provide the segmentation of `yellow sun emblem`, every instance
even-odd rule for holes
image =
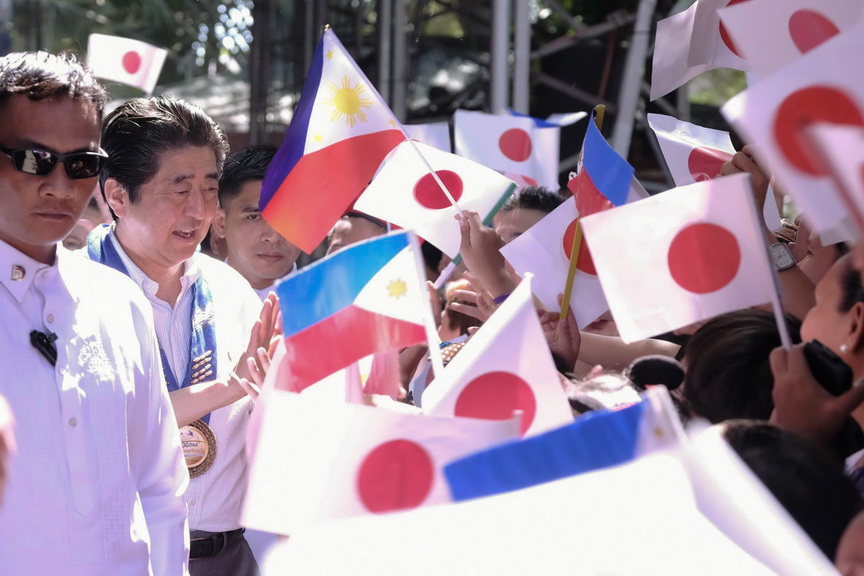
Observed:
[[[387,287],[388,296],[398,299],[405,295],[407,292],[407,285],[402,279],[397,279],[390,282]]]
[[[358,121],[365,122],[367,118],[365,113],[362,109],[372,107],[372,101],[368,98],[362,97],[363,92],[367,89],[359,82],[352,87],[350,77],[346,76],[342,79],[341,88],[332,83],[328,83],[328,87],[332,93],[332,97],[324,102],[328,106],[332,105],[334,109],[329,116],[332,121],[337,121],[345,115],[348,125],[352,127],[356,125]]]

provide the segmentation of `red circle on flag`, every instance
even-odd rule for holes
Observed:
[[[838,28],[831,20],[821,13],[811,10],[803,9],[797,11],[791,15],[788,25],[790,36],[798,49],[803,55],[840,32]]]
[[[685,290],[698,294],[707,294],[721,289],[730,283],[738,272],[741,261],[741,251],[736,237],[724,227],[709,223],[698,223],[684,227],[673,239],[668,250],[668,263],[669,271],[674,281]]]
[[[441,188],[432,175],[427,173],[416,182],[413,193],[416,200],[419,204],[428,209],[437,210],[450,207],[452,204],[445,193]],[[453,197],[454,200],[458,202],[462,195],[464,186],[461,177],[455,172],[448,170],[437,170],[435,172],[441,181]]]
[[[825,176],[825,171],[814,160],[809,152],[809,148],[804,131],[811,123],[820,122],[858,126],[864,126],[864,118],[854,99],[838,88],[826,86],[817,85],[800,89],[786,97],[779,107],[774,119],[774,138],[786,160],[800,170],[812,176]]]
[[[136,74],[140,68],[142,61],[141,56],[137,52],[129,51],[124,54],[122,58],[122,64],[125,71],[129,74]]]
[[[482,375],[472,380],[462,391],[456,401],[454,412],[455,416],[494,420],[510,420],[515,410],[523,411],[520,433],[524,434],[530,427],[536,415],[536,399],[532,388],[524,379],[510,372],[494,371]]]
[[[734,43],[725,26],[721,21],[719,25],[719,31],[722,42],[727,46],[727,48],[740,58],[744,58],[744,56],[739,52],[737,47]],[[749,0],[732,0],[725,6],[732,6]]]
[[[359,498],[366,509],[373,513],[379,513],[416,508],[425,500],[432,488],[435,472],[432,458],[424,447],[410,440],[399,439],[386,442],[378,446],[368,453],[360,465],[356,479],[356,485]]]
[[[499,147],[504,156],[513,161],[518,162],[522,162],[530,158],[532,150],[532,142],[530,134],[522,129],[514,128],[506,131],[499,137]]]
[[[576,268],[584,273],[596,276],[597,274],[591,255],[586,243],[583,234],[579,249]],[[568,226],[563,237],[562,243],[565,255],[569,262],[571,258],[574,238],[578,219],[574,219]]]
[[[733,155],[727,152],[707,147],[697,147],[692,149],[688,156],[688,169],[695,181],[699,182],[712,179],[720,173],[720,169],[723,163],[732,160]]]

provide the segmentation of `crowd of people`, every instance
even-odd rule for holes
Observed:
[[[72,55],[14,53],[0,59],[0,295],[0,349],[7,375],[0,387],[0,574],[147,574],[252,575],[260,571],[240,521],[248,480],[247,427],[280,333],[281,313],[273,285],[297,270],[300,250],[272,229],[258,209],[261,183],[277,148],[253,145],[231,154],[221,128],[200,107],[166,96],[131,99],[104,116],[106,90]],[[648,376],[671,390],[682,421],[701,418],[721,427],[728,442],[843,575],[864,573],[864,247],[821,244],[808,226],[805,218],[777,232],[765,229],[766,242],[789,244],[797,264],[777,271],[793,347],[784,350],[773,314],[760,308],[735,311],[675,332],[633,343],[622,342],[608,313],[585,328],[554,310],[537,310],[576,418],[591,410],[616,409],[637,402],[645,383],[633,366],[645,357],[662,358],[682,377]],[[491,228],[473,211],[459,217],[462,262],[439,292],[432,284],[451,261],[428,243],[423,249],[432,303],[440,319],[439,334],[451,359],[521,281],[500,253],[500,247],[529,230],[565,200],[566,192],[526,186],[503,205]],[[388,232],[388,223],[350,209],[334,226],[321,251],[324,255]],[[421,405],[422,386],[415,386],[426,352],[421,346],[400,353],[402,403]],[[749,173],[757,203],[765,201],[770,177],[753,161],[754,149],[745,147],[723,166],[722,174]],[[422,384],[434,383],[427,368]]]

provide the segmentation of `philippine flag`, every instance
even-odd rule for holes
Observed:
[[[281,389],[298,392],[356,361],[375,352],[426,342],[426,327],[431,320],[427,291],[421,280],[421,259],[415,236],[411,232],[400,231],[350,246],[291,275],[277,286],[284,326],[285,360],[288,367],[276,385]]]
[[[311,253],[325,237],[334,224],[371,180],[386,155],[406,138],[400,124],[376,90],[345,50],[333,31],[328,29],[318,44],[297,108],[282,145],[268,168],[263,181],[259,206],[264,217],[280,234],[306,252]]]
[[[531,438],[527,438],[487,450],[450,463],[444,470],[454,500],[459,501],[512,491],[582,473],[622,464],[653,452],[678,447],[686,435],[665,386],[656,386],[644,393],[641,402],[615,412],[603,411],[590,412],[568,425]]]
[[[761,228],[757,222],[748,175],[740,174],[680,187],[632,204],[586,217],[582,222],[599,278],[622,339],[628,342],[654,336],[725,312],[771,302],[773,293],[773,265],[769,260]]]
[[[405,142],[399,145],[354,205],[357,209],[406,229],[410,229],[452,258],[456,258],[460,248],[461,235],[456,217],[457,211],[432,175],[420,156],[421,153],[462,210],[477,211],[483,219],[496,211],[515,189],[515,183],[494,170],[462,157],[418,143]]]
[[[574,195],[523,234],[502,248],[501,252],[520,275],[534,274],[533,291],[547,309],[558,310],[557,294],[564,293],[572,254],[573,242],[580,215],[584,216],[624,204],[640,196],[631,193],[634,169],[609,146],[593,121],[590,120],[583,145],[582,164],[577,174],[568,185]],[[579,248],[570,306],[579,325],[585,327],[608,309],[587,244],[583,241]]]
[[[149,95],[154,89],[167,55],[167,50],[134,39],[98,34],[91,34],[88,41],[87,64],[96,76],[103,79],[117,82],[139,88]]]
[[[752,72],[762,78],[790,63],[837,34],[864,18],[864,5],[858,0],[753,0],[745,2],[730,2],[729,6],[719,11],[719,16],[735,44],[746,57]]]
[[[538,121],[531,117],[508,115],[495,115],[457,109],[454,116],[454,136],[456,153],[495,170],[521,175],[532,179],[541,185],[555,190],[559,188],[558,179],[560,147],[560,125]]]

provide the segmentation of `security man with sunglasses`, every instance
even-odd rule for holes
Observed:
[[[10,458],[5,496],[0,507],[0,574],[179,575],[187,573],[188,539],[183,495],[188,483],[170,399],[162,381],[162,367],[149,304],[129,278],[67,251],[59,244],[79,220],[108,156],[99,147],[105,92],[92,75],[71,56],[37,53],[14,53],[0,59],[0,363],[3,367],[0,394],[8,399],[16,422],[17,453]]]

